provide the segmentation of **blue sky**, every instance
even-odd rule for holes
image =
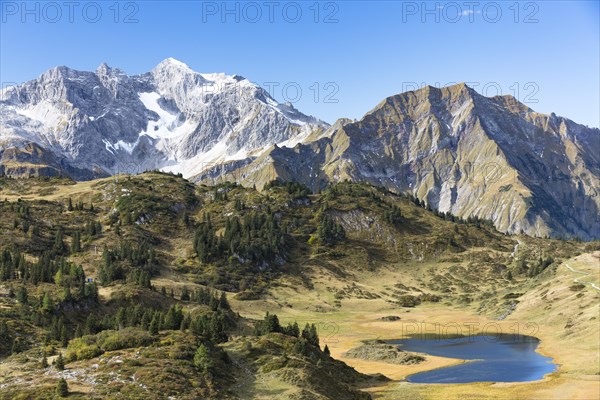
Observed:
[[[546,113],[553,112],[591,126],[600,127],[600,8],[598,1],[476,1],[472,2],[352,1],[295,2],[283,1],[227,2],[225,10],[222,2],[183,1],[99,2],[80,1],[73,9],[66,1],[24,3],[1,0],[0,79],[4,86],[32,79],[50,67],[64,65],[83,70],[94,70],[102,61],[132,74],[146,72],[167,57],[175,57],[199,72],[223,72],[242,75],[259,84],[271,86],[272,95],[279,101],[291,100],[298,109],[330,122],[340,117],[359,118],[386,97],[424,84],[439,85],[465,81],[484,94],[512,94],[535,110]]]

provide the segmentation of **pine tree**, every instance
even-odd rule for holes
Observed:
[[[219,301],[219,307],[223,310],[229,310],[230,308],[225,292],[222,292]]]
[[[25,346],[21,338],[18,337],[14,339],[11,350],[12,354],[17,354],[23,351],[25,347]]]
[[[62,347],[67,347],[68,345],[69,339],[66,327],[64,324],[61,329],[60,336]]]
[[[54,243],[53,244],[52,251],[56,254],[62,254],[64,253],[66,248],[63,238],[64,237],[62,227],[58,227],[55,233]]]
[[[60,371],[61,371],[65,369],[64,360],[61,352],[58,356],[54,363],[54,366]]]
[[[317,229],[317,235],[321,243],[326,244],[333,244],[337,241],[345,238],[345,232],[342,226],[336,223],[330,216],[324,215],[321,220],[320,224]]]
[[[211,358],[210,359],[210,354],[208,348],[202,343],[197,349],[194,356],[193,362],[195,367],[201,371],[205,373],[209,371],[213,366],[213,362]]]
[[[41,368],[44,369],[48,367],[48,363],[46,354],[44,353],[42,357],[42,359],[40,365]]]
[[[119,330],[123,329],[126,325],[125,310],[124,308],[120,307],[117,312],[115,319],[115,330]]]
[[[84,334],[89,335],[94,334],[96,330],[96,323],[93,314],[89,314],[87,318],[86,319],[83,331]]]
[[[307,342],[304,338],[299,338],[294,344],[293,350],[295,354],[304,356],[308,355]]]
[[[181,299],[183,301],[188,301],[190,300],[190,296],[189,291],[185,285],[182,290]]]
[[[44,313],[50,313],[54,311],[54,304],[51,295],[47,292],[45,292],[43,296],[41,310]]]
[[[326,356],[330,356],[330,351],[327,344],[326,344],[323,350],[323,352]]]
[[[20,303],[24,305],[28,304],[28,293],[26,287],[22,286],[16,289],[16,300]]]
[[[144,271],[140,276],[140,286],[144,287],[145,288],[153,289],[151,283],[150,274],[146,271]]]
[[[277,315],[266,312],[265,316],[263,320],[258,322],[255,327],[255,334],[259,336],[267,334],[273,332],[282,332],[282,328],[279,322]]]
[[[79,231],[75,231],[73,234],[72,241],[71,249],[72,253],[76,253],[80,252],[81,249],[80,244],[80,233]]]
[[[307,322],[301,333],[301,338],[305,339],[306,340],[309,338],[310,334],[310,327],[308,323]]]
[[[319,338],[317,328],[315,324],[311,324],[310,334],[310,338],[309,343],[315,346],[315,347],[319,347]]]
[[[267,333],[274,332],[281,332],[281,326],[279,322],[279,320],[276,314],[270,314],[272,315],[267,314],[265,318],[266,325],[266,329]]]
[[[150,323],[149,328],[149,333],[154,336],[158,335],[159,331],[159,323],[158,316],[155,314]]]
[[[317,329],[315,324],[309,324],[307,323],[304,328],[301,334],[301,337],[306,340],[308,344],[312,345],[316,347],[319,347],[319,339]]]
[[[56,388],[56,394],[60,397],[67,397],[69,393],[68,386],[68,385],[65,379],[61,378],[58,382]]]
[[[300,333],[299,327],[297,322],[296,321],[292,324],[291,331],[292,336],[299,337]]]
[[[104,265],[100,265],[100,266],[97,272],[97,278],[101,285],[106,285],[111,282],[107,271]]]

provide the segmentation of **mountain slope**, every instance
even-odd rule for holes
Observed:
[[[510,96],[483,97],[463,83],[440,89],[429,87],[388,97],[358,121],[339,119],[332,127],[285,104],[279,104],[263,89],[238,75],[199,74],[177,60],[167,59],[146,74],[132,76],[103,64],[94,72],[82,72],[63,67],[52,68],[35,80],[3,90],[0,103],[0,172],[13,176],[42,175],[67,175],[82,181],[124,172],[137,173],[154,168],[181,174],[197,182],[212,184],[229,180],[260,188],[275,179],[299,181],[316,191],[341,180],[363,181],[415,196],[431,207],[464,218],[475,217],[492,221],[503,232],[591,239],[600,237],[600,199],[597,189],[600,183],[600,130],[576,124],[565,118],[537,113]]]
[[[598,305],[595,288],[577,286],[560,262],[583,251],[598,250],[598,244],[504,235],[484,223],[463,221],[426,210],[414,199],[393,194],[367,184],[338,183],[315,195],[297,183],[271,183],[262,192],[232,184],[204,188],[172,174],[151,172],[137,175],[80,182],[60,178],[0,179],[0,377],[0,399],[51,398],[59,378],[67,379],[71,398],[103,399],[125,394],[127,398],[230,399],[369,399],[363,390],[388,383],[383,377],[363,375],[381,373],[392,379],[402,379],[410,372],[441,367],[434,357],[412,366],[345,358],[343,354],[366,339],[396,338],[403,333],[401,324],[419,321],[482,321],[498,323],[513,311],[540,319],[552,316],[550,328],[540,320],[541,333],[576,345],[578,338],[597,337],[597,326],[591,318]],[[578,365],[568,354],[582,355],[599,347],[593,342],[555,358],[574,387],[583,384],[573,373],[594,373],[598,368],[588,356]],[[560,298],[549,291],[560,276]],[[65,370],[54,364],[59,353],[64,357]],[[399,387],[396,380],[389,388],[402,391],[419,389]],[[573,262],[574,269],[594,271],[591,262],[588,270]],[[555,307],[559,300],[573,311]],[[399,321],[382,320],[387,316],[398,316]],[[585,391],[595,389],[589,379]],[[390,398],[418,398],[409,394]],[[503,390],[497,397],[508,398]]]
[[[148,169],[163,168],[189,176],[202,171],[206,166],[227,160],[242,159],[272,143],[280,143],[304,137],[317,128],[326,127],[325,123],[302,114],[289,105],[276,103],[265,90],[242,77],[222,74],[199,74],[177,60],[166,59],[147,74],[128,76],[122,71],[103,64],[94,72],[77,71],[66,67],[53,68],[36,79],[2,91],[0,105],[1,125],[0,152],[21,153],[25,147],[35,145],[53,153],[56,159],[47,166],[44,159],[30,160],[37,168],[24,169],[28,172],[55,170],[57,174],[66,169],[66,173],[78,179],[88,179],[123,172],[141,172]],[[24,170],[3,163],[6,173],[19,176]]]
[[[408,192],[425,201],[430,207],[465,218],[476,217],[492,221],[499,230],[511,233],[525,232],[531,235],[576,236],[587,239],[600,237],[599,199],[596,191],[600,182],[600,131],[580,125],[561,117],[536,113],[510,96],[485,97],[463,84],[440,89],[430,87],[389,97],[358,121],[340,121],[321,135],[315,135],[293,149],[274,146],[251,163],[234,171],[236,180],[259,186],[275,178],[300,181],[317,190],[332,182],[344,180],[364,181],[399,192]],[[194,180],[203,181],[212,176],[207,174],[197,176]]]

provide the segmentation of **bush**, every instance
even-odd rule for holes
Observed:
[[[90,359],[98,356],[102,354],[103,350],[95,343],[95,336],[83,336],[85,337],[77,338],[73,339],[69,342],[67,350],[67,359],[71,361],[84,360]]]
[[[580,291],[584,289],[585,287],[585,285],[580,283],[578,283],[570,286],[569,289],[572,291]]]
[[[399,297],[398,302],[400,306],[405,307],[414,307],[420,304],[421,300],[417,297],[410,295],[403,295]]]
[[[120,331],[105,331],[99,334],[98,335],[98,344],[103,351],[111,351],[129,348],[147,346],[154,342],[154,338],[146,331],[135,328],[126,328]]]
[[[89,335],[74,339],[70,341],[67,350],[67,358],[72,361],[79,360],[87,360],[98,356],[106,351],[111,351],[129,348],[147,346],[154,342],[155,339],[146,331],[136,328],[126,328],[120,331],[107,330],[95,335]]]
[[[424,293],[419,296],[419,300],[422,302],[438,302],[441,300],[440,296],[433,294],[428,293]]]
[[[243,301],[248,300],[258,300],[262,297],[260,297],[260,293],[258,293],[253,290],[245,290],[235,294],[234,297],[237,300]]]

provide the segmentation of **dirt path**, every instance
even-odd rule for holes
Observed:
[[[600,287],[599,287],[594,283],[593,282],[581,281],[581,278],[576,278],[575,277],[574,282],[584,284],[589,284],[595,289],[599,291],[600,291]],[[585,277],[586,276],[590,276],[591,274],[587,272],[579,271],[576,270],[572,268],[572,267],[565,263],[565,266],[571,271],[575,273],[581,274]]]

